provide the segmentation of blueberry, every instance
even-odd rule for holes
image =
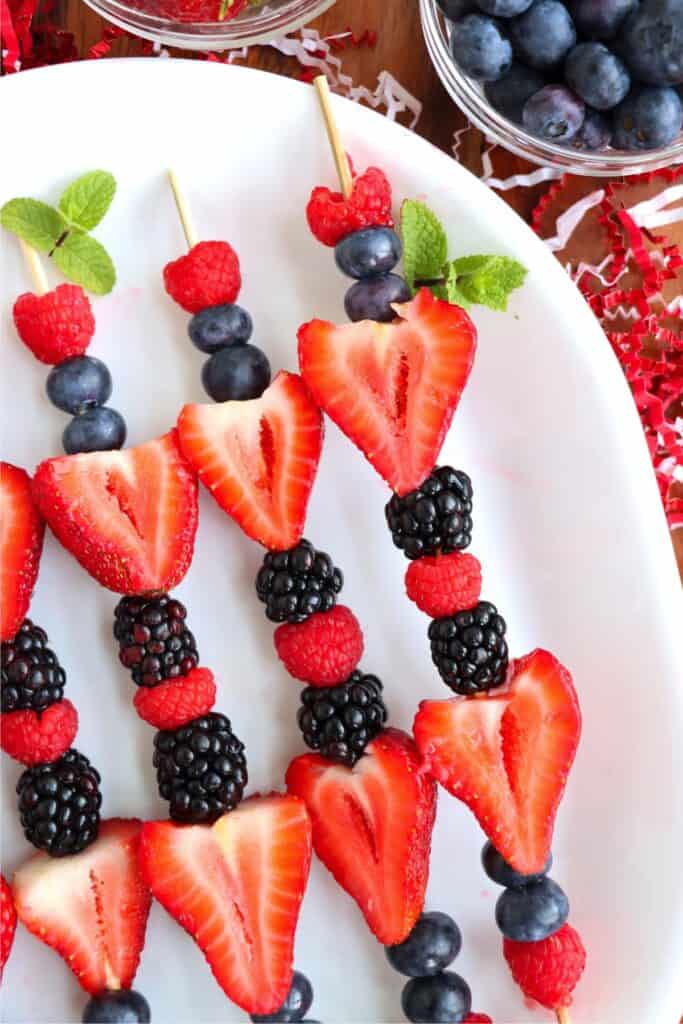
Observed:
[[[459,953],[461,946],[461,935],[458,927],[451,917],[441,912],[429,912],[422,914],[405,940],[399,944],[387,947],[385,951],[388,961],[395,970],[410,977],[423,977],[437,974],[450,964]]]
[[[350,320],[357,321],[365,319],[388,323],[397,316],[391,307],[392,303],[406,302],[410,299],[411,293],[404,279],[397,275],[390,273],[362,281],[358,281],[348,289],[344,301],[346,313]]]
[[[632,151],[657,149],[666,145],[673,141],[681,130],[683,119],[683,109],[680,98],[674,90],[669,88],[646,87],[639,91],[632,91],[620,106],[614,111],[614,129],[613,144],[615,148]]]
[[[125,442],[127,432],[124,419],[117,411],[105,406],[98,406],[86,409],[72,419],[63,432],[62,437],[62,444],[67,455],[82,452],[106,451],[120,449]]]
[[[145,998],[139,993],[133,990],[106,990],[100,994],[90,999],[85,1008],[81,1019],[84,1024],[148,1024],[151,1020],[150,1008]]]
[[[627,16],[635,10],[638,4],[638,0],[571,0],[570,11],[576,27],[579,33],[583,38],[600,40],[604,41],[612,39]]]
[[[547,141],[560,143],[570,141],[581,127],[585,114],[585,104],[563,85],[547,85],[537,92],[525,103],[523,110],[523,125],[532,134]]]
[[[509,71],[501,78],[494,82],[488,82],[484,87],[486,97],[492,107],[504,116],[516,123],[521,123],[523,107],[527,100],[544,86],[545,82],[541,75],[532,69],[518,63],[514,63]]]
[[[494,17],[509,18],[519,15],[525,11],[530,7],[533,0],[476,0],[477,6],[485,13]]]
[[[606,149],[610,144],[612,137],[612,128],[610,123],[604,115],[587,107],[583,124],[577,133],[570,141],[568,145],[578,151],[598,151]]]
[[[339,269],[349,277],[360,279],[376,276],[391,271],[401,257],[401,242],[394,231],[386,227],[370,227],[352,233],[344,237],[335,247],[335,260]]]
[[[452,22],[457,20],[473,10],[475,5],[473,0],[436,0],[437,4],[446,18]]]
[[[230,345],[242,345],[248,342],[253,330],[252,318],[246,310],[234,303],[205,308],[193,316],[188,325],[188,333],[192,342],[200,351],[210,354]]]
[[[413,979],[406,984],[402,993],[402,1010],[407,1019],[415,1024],[428,1024],[428,1022],[459,1022],[466,1018],[471,1009],[471,992],[465,980],[454,972],[442,972],[432,976]]]
[[[289,992],[282,1006],[276,1011],[270,1014],[262,1015],[251,1015],[251,1022],[292,1022],[299,1022],[303,1020],[313,1001],[313,990],[310,982],[307,977],[298,971],[294,971]]]
[[[512,48],[510,42],[501,30],[497,22],[485,15],[474,13],[467,15],[454,25],[450,40],[452,56],[459,68],[466,74],[483,81],[493,81],[503,76],[509,69],[512,63]]]
[[[522,886],[541,879],[550,869],[552,865],[552,854],[550,854],[542,871],[531,875],[523,875],[513,869],[504,859],[489,840],[482,849],[481,859],[484,870],[491,880],[502,886],[509,887],[515,887]]]
[[[565,64],[565,79],[570,88],[588,104],[600,111],[609,110],[618,105],[628,93],[631,83],[629,74],[623,62],[601,42],[583,42],[574,47],[567,56]]]
[[[618,37],[619,51],[634,77],[649,85],[669,86],[683,83],[683,5],[680,0],[644,0],[640,7],[629,16],[623,25]]]
[[[58,408],[71,414],[78,413],[89,406],[105,404],[112,392],[112,377],[107,367],[100,359],[84,355],[66,359],[52,368],[47,378],[46,387],[48,398]]]
[[[569,913],[569,902],[563,890],[551,879],[544,877],[523,887],[506,888],[497,901],[495,915],[498,926],[505,937],[520,942],[532,942],[544,939],[556,932],[566,921]]]
[[[558,0],[536,0],[527,11],[510,22],[510,35],[517,55],[521,61],[538,70],[547,70],[559,64],[576,42],[576,31],[566,7]]]
[[[270,383],[271,371],[268,359],[260,349],[250,344],[219,349],[204,364],[201,374],[202,383],[208,395],[216,402],[232,400],[248,400],[260,397]]]

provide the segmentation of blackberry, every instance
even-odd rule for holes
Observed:
[[[99,774],[86,757],[73,748],[68,750],[56,761],[31,767],[24,771],[17,784],[18,804],[21,822],[27,839],[35,846],[56,857],[73,854],[82,850],[96,839],[99,828],[101,799]]]
[[[220,713],[208,713],[175,730],[157,732],[154,741],[155,750],[153,762],[156,769],[160,795],[170,802],[170,816],[175,820],[187,823],[211,822],[237,806],[241,800],[248,776],[243,743],[232,733],[229,719]]]
[[[271,621],[297,623],[302,622],[315,612],[328,611],[336,605],[336,596],[343,586],[343,574],[333,563],[329,555],[316,549],[308,540],[303,539],[290,550],[267,552],[256,578],[256,591],[259,598],[266,606],[266,615]]]
[[[496,687],[504,682],[508,661],[508,648],[505,640],[506,624],[494,605],[488,602],[481,601],[473,608],[433,620],[429,627],[432,659],[445,683],[458,694],[469,695]]]
[[[199,659],[194,636],[185,623],[187,611],[184,605],[167,594],[163,594],[153,597],[125,597],[120,600],[115,610],[114,635],[119,644],[119,660],[129,670],[137,686],[154,687],[165,680],[188,674],[198,663]]]
[[[326,759],[352,766],[363,753],[367,745],[381,730],[387,719],[387,710],[382,697],[382,683],[376,676],[354,671],[344,683],[331,687],[307,686],[301,693],[302,704],[296,716],[305,742],[312,750],[318,750]]]
[[[472,485],[468,474],[448,466],[436,467],[420,487],[402,497],[394,494],[385,507],[385,515],[395,545],[404,551],[407,558],[414,559],[438,553],[449,553],[467,548],[471,542],[472,520]]]
[[[43,629],[33,624],[31,620],[25,619],[18,632],[12,640],[2,643],[0,656],[1,672],[1,711],[6,712],[22,709],[29,709],[39,712],[62,699],[66,676],[55,654],[47,645],[48,637]]]

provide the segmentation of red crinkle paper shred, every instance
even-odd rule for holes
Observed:
[[[675,478],[683,472],[683,442],[680,432],[680,421],[683,417],[683,309],[680,304],[669,310],[661,292],[668,282],[678,282],[677,294],[683,294],[683,257],[677,245],[635,223],[620,199],[621,190],[656,181],[664,188],[683,177],[683,165],[628,178],[625,182],[608,183],[599,210],[598,220],[604,231],[611,260],[602,273],[605,285],[592,274],[583,274],[578,281],[578,286],[603,328],[619,361],[631,389],[641,421],[668,521],[671,527],[683,525],[683,489]],[[564,178],[554,183],[538,204],[532,217],[532,226],[540,234],[544,215],[551,203],[556,202],[567,182]],[[628,287],[621,287],[621,279],[628,280]]]

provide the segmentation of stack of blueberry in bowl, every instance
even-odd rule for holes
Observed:
[[[683,0],[441,0],[437,1],[449,25],[450,54],[459,71],[480,83],[486,100],[494,110],[542,142],[562,145],[580,152],[617,150],[632,154],[662,149],[675,141],[683,129]]]

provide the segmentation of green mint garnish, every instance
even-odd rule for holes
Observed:
[[[80,177],[70,184],[61,197],[57,208],[31,198],[19,198],[8,201],[0,210],[0,224],[39,251],[48,253],[67,279],[96,294],[106,294],[113,288],[116,277],[112,260],[102,245],[88,234],[104,217],[114,197],[116,185],[113,175],[97,169]]]
[[[510,293],[522,285],[527,273],[526,268],[514,259],[499,255],[488,254],[466,256],[448,261],[446,233],[435,214],[423,203],[413,200],[406,200],[401,207],[401,233],[403,248],[404,276],[414,293],[420,286],[428,286],[435,296],[467,308],[474,304],[483,305],[497,311],[505,311]]]
[[[8,230],[16,234],[30,245],[39,251],[50,252],[56,245],[68,228],[68,224],[60,213],[48,204],[29,198],[18,198],[8,201],[0,210],[0,224]]]
[[[114,178],[109,172],[98,170],[84,174],[70,184],[59,199],[58,208],[66,219],[72,224],[86,231],[90,231],[99,224],[109,208],[116,190],[116,183]]]
[[[456,287],[469,303],[484,305],[495,311],[505,311],[510,293],[522,285],[527,273],[526,268],[514,259],[498,255],[475,255],[456,259],[449,266],[450,278],[455,277]]]
[[[97,240],[85,233],[71,231],[60,246],[53,251],[54,261],[68,279],[79,284],[87,290],[98,295],[104,295],[111,291],[115,283],[116,277],[115,268],[107,251]]]
[[[416,200],[405,200],[401,207],[400,227],[403,250],[403,261],[404,277],[412,289],[416,281],[428,281],[441,278],[448,254],[446,234],[436,215],[424,204]]]

